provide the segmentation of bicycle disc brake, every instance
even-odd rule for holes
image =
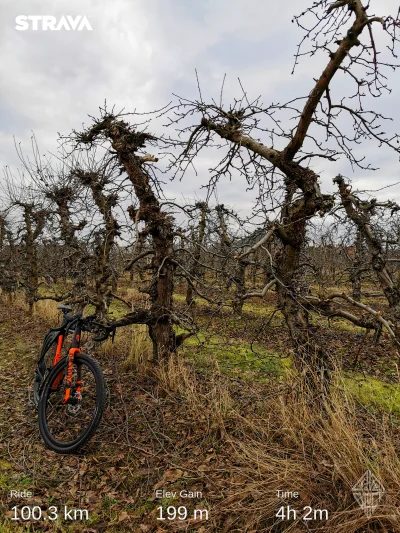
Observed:
[[[67,409],[69,413],[74,414],[78,413],[81,408],[81,404],[82,396],[81,392],[77,390],[73,390],[73,393],[67,402]]]

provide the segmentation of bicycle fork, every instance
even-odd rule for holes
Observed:
[[[80,344],[81,332],[79,326],[75,329],[71,348],[70,348],[68,355],[68,359],[66,375],[66,387],[62,404],[64,405],[72,399],[80,403],[82,396],[82,388],[81,369],[81,365],[77,365],[77,378],[75,392],[75,398],[71,398],[72,378],[74,362],[75,355],[81,353]]]

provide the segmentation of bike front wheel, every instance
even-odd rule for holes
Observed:
[[[63,358],[58,364],[53,367],[46,379],[40,397],[38,411],[39,431],[47,447],[58,453],[67,454],[75,452],[90,440],[98,426],[104,413],[106,402],[106,387],[102,371],[97,362],[87,355],[83,354],[75,354],[73,362],[69,393],[66,379],[68,363],[68,357]]]

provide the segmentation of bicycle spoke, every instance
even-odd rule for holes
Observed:
[[[92,371],[86,364],[74,364],[73,369],[70,398],[65,404],[64,401],[67,385],[65,381],[54,391],[49,392],[45,413],[48,430],[54,439],[61,442],[71,442],[79,438],[86,430],[95,415],[96,409],[96,380]],[[82,383],[80,394],[79,391],[79,383]]]

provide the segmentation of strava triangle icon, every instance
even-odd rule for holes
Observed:
[[[385,490],[379,479],[369,470],[365,472],[365,473],[353,487],[352,492],[355,499],[369,519],[370,518],[384,496]]]

